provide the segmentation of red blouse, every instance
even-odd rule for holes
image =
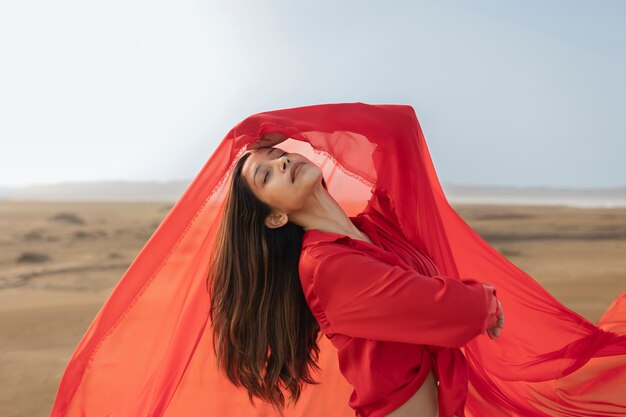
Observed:
[[[338,359],[341,372],[354,389],[348,402],[358,417],[382,417],[400,407],[417,391],[433,367],[439,385],[438,400],[440,417],[463,417],[468,385],[466,362],[460,347],[493,325],[499,314],[495,289],[492,285],[472,279],[458,279],[440,275],[436,266],[428,256],[409,243],[390,219],[390,213],[375,191],[366,208],[351,220],[374,244],[341,234],[314,229],[305,232],[299,266],[299,272],[306,299],[323,332],[338,350]]]

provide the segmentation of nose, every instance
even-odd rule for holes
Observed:
[[[273,160],[274,163],[277,164],[281,172],[286,172],[290,163],[290,161],[287,154]]]

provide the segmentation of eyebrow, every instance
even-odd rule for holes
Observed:
[[[255,169],[254,172],[253,176],[253,180],[254,184],[258,187],[258,186],[255,181],[256,176],[261,164],[259,163]],[[267,154],[268,155],[269,155],[277,148],[271,148]]]

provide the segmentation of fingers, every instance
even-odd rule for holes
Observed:
[[[254,142],[247,145],[246,149],[248,150],[255,149],[261,147],[269,147],[274,146],[284,141],[288,138],[287,136],[279,133],[266,133],[259,138]]]
[[[499,310],[500,308],[500,314],[497,319],[493,327],[489,329],[488,329],[487,333],[491,339],[494,339],[500,336],[500,329],[504,328],[504,315],[502,307],[500,302],[498,299]]]
[[[500,328],[496,326],[493,327],[487,330],[487,333],[490,339],[494,339],[500,336]]]
[[[271,142],[266,138],[265,137],[261,137],[255,142],[248,144],[246,148],[247,150],[254,149],[261,147],[270,146]]]
[[[271,133],[267,133],[261,136],[262,139],[266,139],[273,142],[279,142],[283,141],[288,138],[286,137],[288,136],[278,133],[273,132]]]

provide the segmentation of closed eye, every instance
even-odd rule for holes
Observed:
[[[263,184],[265,184],[269,175],[269,171],[268,171],[265,176],[264,179]],[[278,158],[279,158],[286,154],[287,153],[286,151],[282,153]]]

